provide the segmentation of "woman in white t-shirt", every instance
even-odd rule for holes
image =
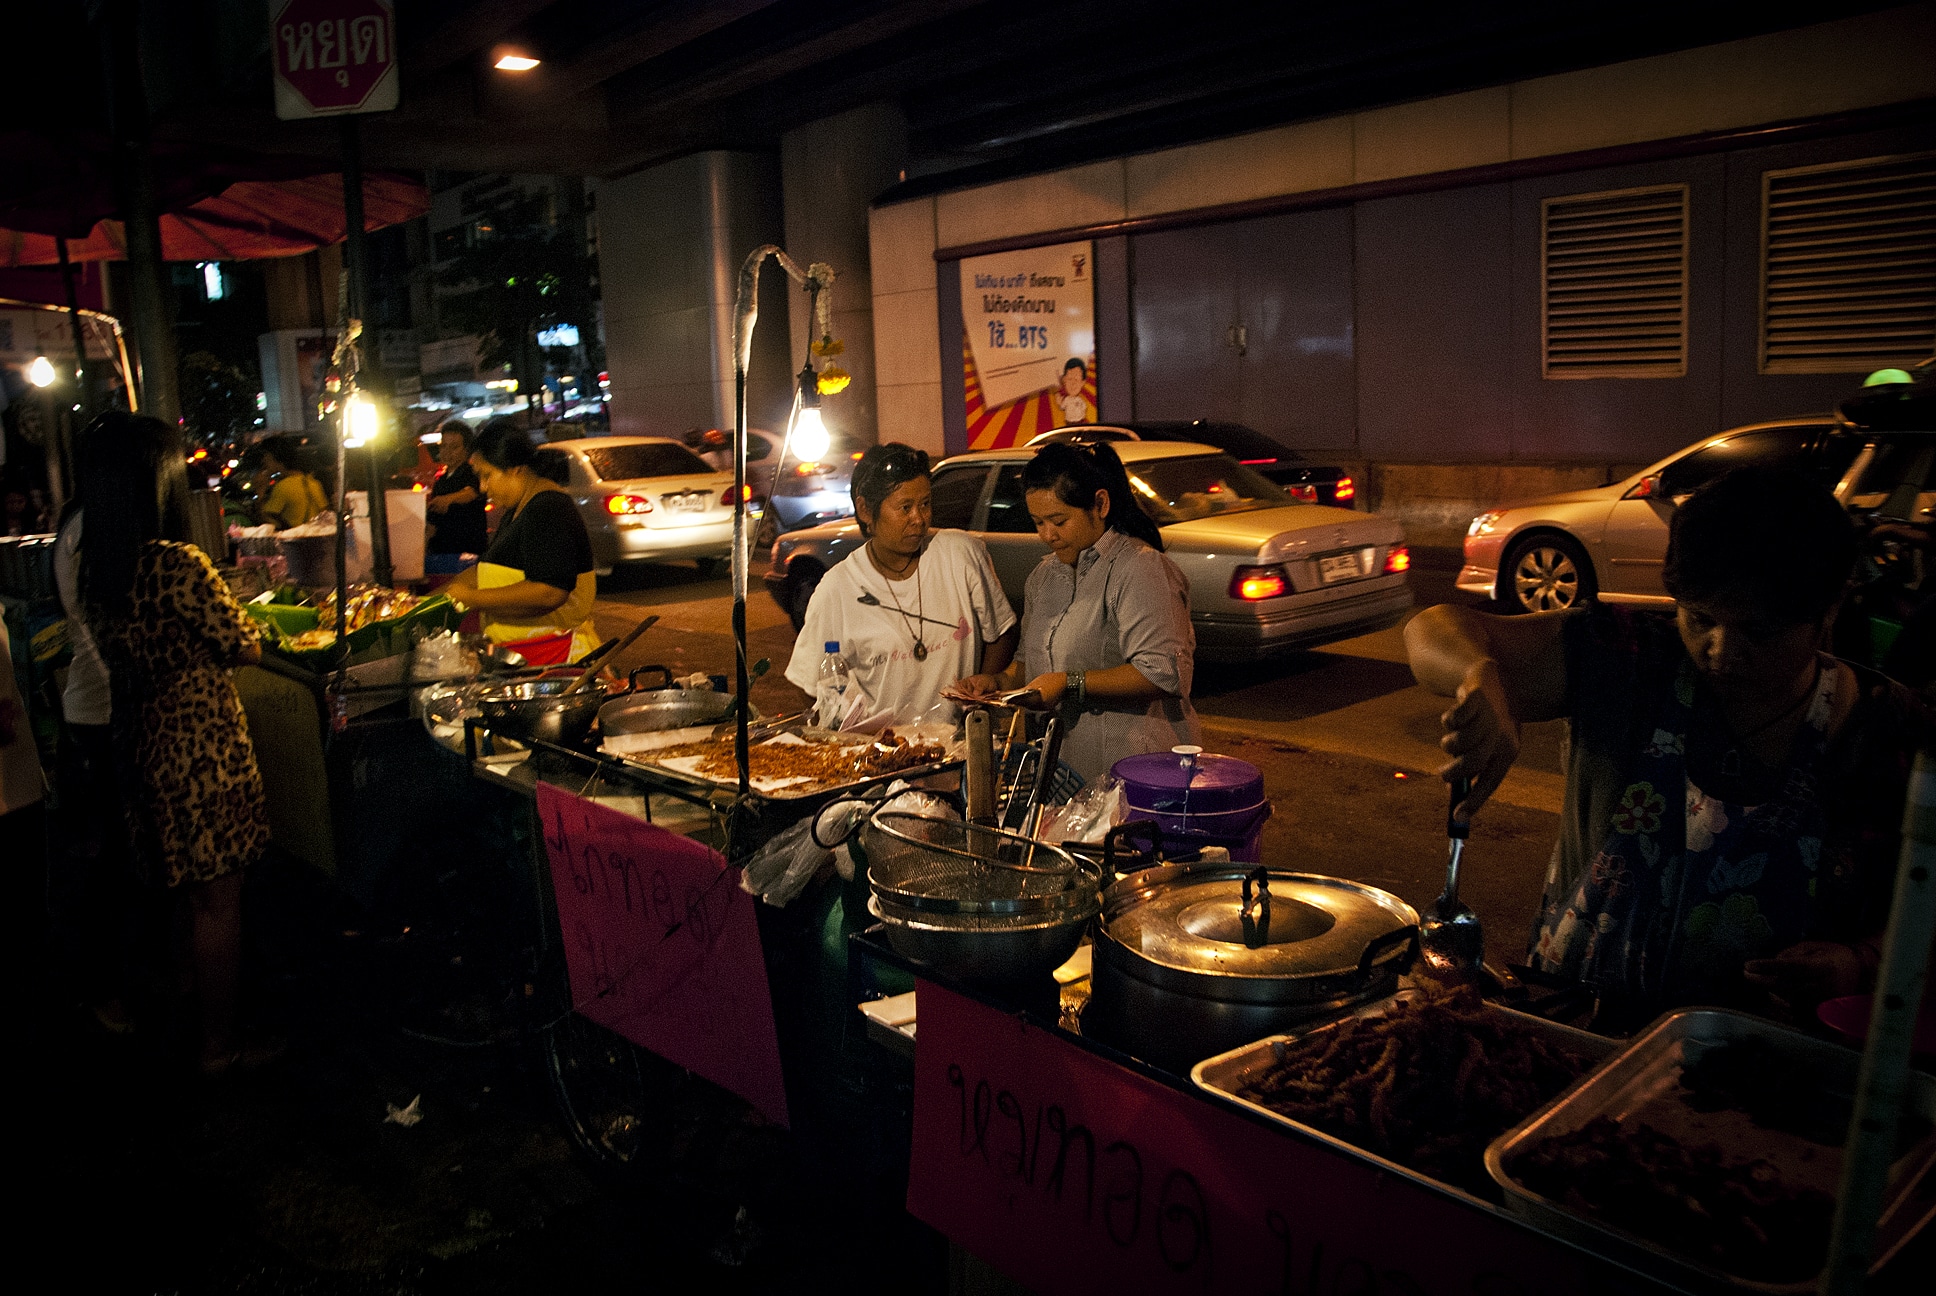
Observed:
[[[853,471],[851,486],[857,521],[868,542],[830,570],[815,590],[786,672],[787,678],[812,695],[828,643],[836,641],[852,672],[846,714],[851,725],[888,716],[898,726],[929,720],[954,723],[960,709],[940,696],[940,689],[967,675],[999,672],[1012,660],[1018,636],[1017,623],[982,541],[962,531],[933,528],[928,454],[897,442],[867,450]]]

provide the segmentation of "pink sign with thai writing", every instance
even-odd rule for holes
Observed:
[[[575,1010],[631,1041],[736,1093],[764,1115],[784,1126],[789,1121],[767,975],[751,896],[738,887],[739,871],[705,845],[541,782],[535,790],[564,943]]]
[[[1515,1296],[1603,1288],[1604,1266],[1479,1204],[1448,1197],[1139,1074],[977,1001],[924,981],[918,983],[915,1108],[908,1209],[964,1248],[1036,1291],[1074,1293],[1441,1293],[1447,1296]],[[1638,1292],[1656,1289],[1625,1274]]]

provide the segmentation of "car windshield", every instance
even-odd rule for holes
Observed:
[[[682,446],[668,443],[646,443],[591,447],[583,449],[584,457],[598,478],[609,481],[693,474],[709,474],[714,471],[700,458]]]
[[[1240,512],[1287,506],[1294,503],[1284,492],[1261,475],[1224,454],[1146,460],[1130,466],[1131,483],[1147,511],[1162,525]]]
[[[1917,436],[1876,442],[1857,465],[1844,501],[1851,508],[1900,520],[1927,523],[1936,509],[1936,437]]]

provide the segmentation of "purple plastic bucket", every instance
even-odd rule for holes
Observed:
[[[1259,862],[1262,829],[1273,808],[1265,798],[1261,770],[1247,762],[1185,746],[1171,751],[1126,757],[1112,766],[1112,773],[1123,782],[1127,817],[1154,819],[1168,838],[1182,838],[1203,846],[1225,846],[1233,860]]]

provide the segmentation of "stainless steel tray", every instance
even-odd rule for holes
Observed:
[[[1247,1083],[1274,1063],[1272,1046],[1332,1029],[1349,1018],[1382,1015],[1397,998],[1417,992],[1406,989],[1340,1017],[1301,1031],[1274,1035],[1207,1059],[1193,1066],[1189,1076],[1194,1083],[1215,1096],[1324,1143],[1346,1155],[1377,1166],[1390,1173],[1453,1195],[1491,1210],[1496,1206],[1460,1188],[1405,1166],[1240,1096]],[[1537,1033],[1597,1063],[1619,1049],[1621,1042],[1490,1003],[1486,1010],[1531,1028]],[[1565,1092],[1572,1093],[1596,1072],[1592,1069]]]
[[[1734,1276],[1536,1194],[1513,1178],[1507,1166],[1521,1152],[1547,1138],[1575,1131],[1601,1115],[1620,1121],[1643,1117],[1656,1128],[1684,1139],[1745,1144],[1744,1150],[1776,1164],[1785,1178],[1836,1193],[1841,1160],[1839,1149],[1826,1149],[1799,1136],[1753,1125],[1744,1112],[1697,1113],[1676,1099],[1682,1067],[1708,1048],[1756,1037],[1770,1044],[1795,1068],[1828,1093],[1846,1098],[1853,1095],[1861,1054],[1747,1014],[1724,1009],[1688,1009],[1664,1015],[1585,1080],[1488,1146],[1486,1169],[1504,1191],[1508,1210],[1549,1232],[1637,1270],[1695,1290],[1798,1293],[1815,1291],[1817,1281],[1771,1284]],[[1936,1155],[1936,1133],[1927,1133],[1895,1166],[1876,1249],[1878,1267],[1928,1220],[1928,1213],[1902,1208],[1919,1170],[1927,1174],[1930,1156]],[[1936,1079],[1911,1071],[1905,1113],[1936,1127]]]
[[[803,801],[860,791],[898,779],[913,780],[960,767],[964,762],[962,756],[952,756],[930,763],[834,784],[815,783],[776,788],[764,791],[754,789],[754,795],[763,800],[774,802]],[[737,793],[737,776],[715,778],[694,772],[671,768],[645,755],[605,754],[602,759],[617,761],[630,767],[646,771],[667,780],[700,790]]]

